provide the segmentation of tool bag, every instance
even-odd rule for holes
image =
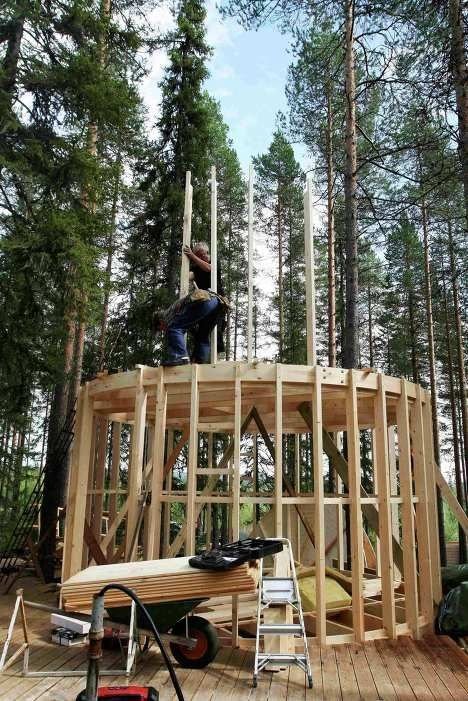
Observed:
[[[445,596],[440,605],[437,620],[437,632],[443,635],[458,636],[463,636],[468,635],[468,580],[451,589]]]
[[[282,551],[283,545],[281,541],[257,538],[253,539],[249,538],[220,546],[189,559],[189,564],[194,568],[214,570],[228,570],[241,565],[249,561],[259,559]]]

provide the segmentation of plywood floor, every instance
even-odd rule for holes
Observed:
[[[311,657],[315,684],[312,690],[306,689],[303,673],[295,667],[278,673],[264,673],[260,676],[258,689],[251,689],[253,653],[222,647],[214,663],[203,670],[176,669],[186,700],[213,701],[271,699],[339,701],[379,701],[413,701],[417,699],[432,701],[468,701],[468,657],[449,639],[430,636],[416,643],[408,638],[400,638],[397,642],[377,641],[364,645],[342,645],[320,650],[311,641]],[[0,676],[0,701],[75,701],[77,694],[85,685],[83,678],[22,678],[19,662]],[[28,620],[32,635],[30,670],[85,669],[85,649],[57,647],[49,642],[50,628],[48,613],[28,610]],[[132,683],[151,684],[157,688],[163,701],[175,698],[167,671],[162,668],[160,654],[151,650],[140,662]],[[4,637],[14,599],[13,595],[0,597],[0,640]],[[105,665],[120,665],[117,654],[106,653]],[[126,684],[124,677],[106,677],[102,684]],[[32,591],[26,591],[26,598],[32,598]]]

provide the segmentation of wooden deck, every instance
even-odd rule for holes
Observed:
[[[395,642],[385,641],[369,642],[362,646],[353,644],[335,646],[320,650],[311,640],[311,657],[315,685],[312,690],[306,689],[302,672],[294,667],[278,673],[261,673],[257,690],[252,688],[253,653],[222,647],[214,663],[203,670],[186,670],[175,666],[186,700],[213,701],[271,699],[341,701],[379,701],[413,701],[417,699],[432,701],[468,701],[468,657],[450,639],[430,636],[419,642],[404,637]],[[75,701],[77,693],[85,686],[84,678],[25,678],[21,676],[21,663],[18,662],[0,676],[0,701]],[[48,614],[28,609],[27,613],[32,642],[30,661],[30,671],[86,669],[85,649],[81,647],[66,648],[49,643],[50,627]],[[140,659],[133,683],[150,684],[157,688],[163,701],[175,698],[167,671],[162,667],[160,654],[152,650]],[[15,596],[0,596],[0,638],[4,638]],[[118,654],[106,652],[104,666],[121,665]],[[105,677],[101,684],[126,684],[125,677]],[[33,599],[33,591],[25,591],[25,598]],[[15,638],[20,639],[20,625]]]

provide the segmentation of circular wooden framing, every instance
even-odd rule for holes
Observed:
[[[437,542],[435,480],[429,392],[407,381],[370,371],[256,362],[225,362],[211,365],[158,368],[138,366],[134,371],[100,376],[82,387],[79,397],[76,432],[70,474],[63,566],[64,580],[92,562],[143,559],[177,556],[182,547],[188,555],[194,552],[199,514],[211,504],[227,504],[231,539],[238,539],[242,504],[271,504],[270,535],[288,535],[299,552],[300,541],[314,540],[308,551],[316,566],[317,609],[313,617],[313,632],[321,644],[411,634],[417,638],[432,623],[434,602],[440,599],[440,568]],[[352,605],[345,625],[327,615],[325,597],[325,568],[332,549],[342,566],[345,551],[342,526],[343,509],[349,509]],[[241,436],[259,433],[272,457],[273,489],[268,495],[241,491]],[[283,472],[283,435],[312,435],[310,468],[315,490],[302,492],[299,479],[293,480]],[[372,494],[366,493],[361,484],[360,431],[368,431],[372,446]],[[365,567],[373,550],[364,530],[364,522],[375,539],[375,565],[381,593],[373,598],[366,595]],[[183,503],[187,520],[176,537],[171,539],[167,504]],[[171,483],[171,469],[186,452],[186,488],[176,490]],[[323,476],[328,460],[344,489],[326,494]],[[131,436],[123,486],[120,476],[122,426]],[[206,438],[211,467],[199,467],[200,434]],[[213,437],[224,434],[227,447],[223,456],[213,456]],[[335,514],[335,542],[330,550],[330,513]],[[336,439],[346,435],[347,460],[338,448]],[[109,516],[107,533],[100,532],[104,508]],[[233,616],[232,633],[237,641],[237,626]],[[222,477],[227,488],[216,488]]]

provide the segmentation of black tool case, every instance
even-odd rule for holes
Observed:
[[[251,560],[255,560],[281,552],[283,548],[283,544],[281,540],[254,538],[248,538],[231,543],[223,544],[211,550],[190,558],[189,563],[192,567],[201,569],[220,570],[226,570],[231,569]]]

